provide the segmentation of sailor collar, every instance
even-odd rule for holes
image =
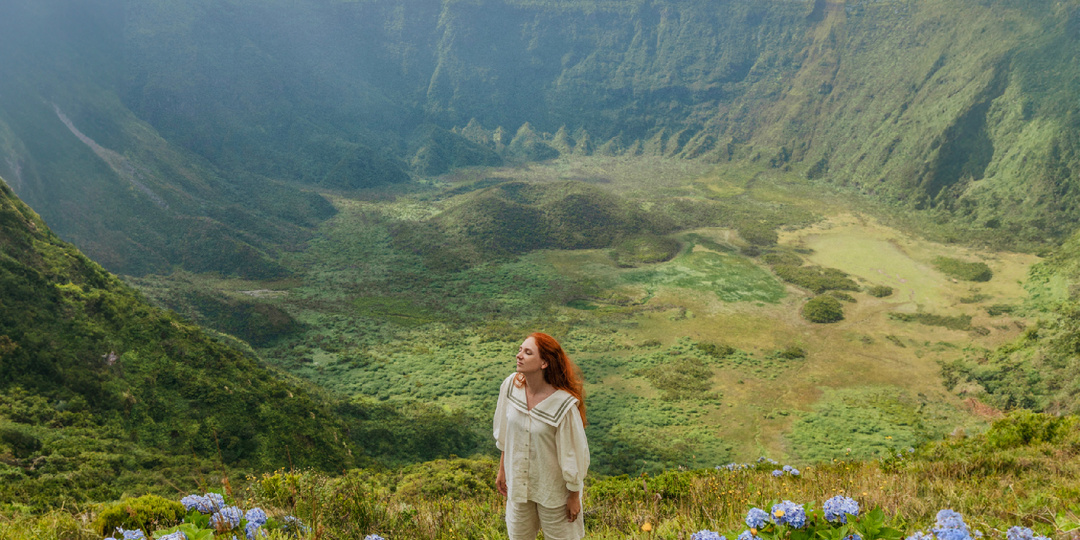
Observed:
[[[514,407],[524,414],[529,414],[554,427],[558,426],[564,416],[577,404],[578,400],[569,393],[561,389],[557,390],[534,407],[531,411],[528,409],[525,391],[525,387],[518,387],[512,382],[508,386],[505,396]]]

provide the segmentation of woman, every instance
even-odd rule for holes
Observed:
[[[506,522],[510,540],[535,540],[541,528],[546,540],[579,540],[584,537],[584,524],[581,515],[581,492],[589,464],[589,451],[584,431],[585,409],[583,398],[583,382],[575,366],[555,339],[543,333],[533,333],[526,338],[519,348],[516,372],[502,382],[494,419],[493,435],[502,454],[496,482],[498,491],[507,498]]]

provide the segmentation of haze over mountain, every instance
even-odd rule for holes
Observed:
[[[5,2],[0,13],[0,175],[57,230],[111,270],[137,275],[177,267],[258,277],[281,275],[275,256],[303,241],[310,226],[332,214],[332,207],[306,187],[348,189],[408,181],[410,174],[438,174],[456,166],[551,157],[561,152],[651,154],[689,159],[763,161],[929,213],[1004,242],[1041,243],[1068,234],[1077,215],[1078,111],[1080,12],[1075,2],[1029,1],[612,1],[406,0],[258,2],[249,0],[170,2],[44,0]]]

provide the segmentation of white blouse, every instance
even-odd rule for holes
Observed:
[[[581,492],[590,461],[589,451],[582,419],[577,406],[578,400],[564,390],[557,390],[529,411],[524,387],[517,387],[513,383],[516,374],[512,374],[502,382],[493,424],[493,433],[498,449],[504,452],[504,465],[509,500],[520,503],[531,500],[550,509],[564,506],[571,491]]]

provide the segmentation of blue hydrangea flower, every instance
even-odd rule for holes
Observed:
[[[1017,526],[1015,526],[1008,529],[1006,535],[1007,540],[1033,540],[1034,536],[1034,531],[1028,528]]]
[[[804,507],[786,500],[773,506],[771,512],[773,517],[778,523],[791,526],[796,528],[800,528],[805,524],[806,518]]]
[[[725,540],[727,539],[718,533],[707,529],[706,530],[702,530],[692,534],[691,536],[691,540]]]
[[[139,529],[130,530],[126,530],[122,528],[117,527],[116,531],[122,535],[121,539],[116,540],[138,540],[145,539],[145,535],[143,531]]]
[[[934,531],[935,533],[939,529],[961,529],[968,532],[968,527],[964,521],[961,514],[950,509],[943,509],[937,513]]]
[[[958,528],[949,528],[945,529],[933,529],[934,534],[938,540],[970,540],[971,537],[967,530]]]
[[[798,476],[801,474],[799,470],[792,467],[788,472],[793,476]]]
[[[181,531],[176,531],[176,532],[162,536],[157,540],[188,540],[186,534]]]
[[[777,469],[772,471],[772,475],[775,477],[779,477],[783,475],[785,473],[781,470]]]
[[[189,512],[193,510],[197,510],[204,514],[209,514],[214,512],[218,509],[214,506],[215,502],[208,497],[197,495],[190,495],[181,499],[181,502]]]
[[[789,472],[794,469],[793,468],[793,467],[789,465],[784,465],[781,469],[785,472]]]
[[[260,508],[256,507],[247,511],[244,518],[250,523],[255,523],[261,527],[267,522],[267,514]]]
[[[761,529],[770,519],[769,514],[763,510],[755,507],[756,508],[751,508],[746,516],[745,521],[748,528],[755,529]]]
[[[753,534],[750,530],[745,530],[738,536],[737,540],[756,540]]]
[[[211,512],[219,512],[225,507],[225,503],[224,498],[221,494],[215,493],[206,493],[205,496],[209,501],[212,508]]]
[[[935,540],[933,535],[920,531],[908,537],[904,540]]]
[[[267,532],[261,528],[263,524],[249,521],[245,526],[245,533],[247,540],[256,540],[257,537],[262,536],[266,536]]]
[[[854,533],[844,538],[844,540],[862,540],[862,536],[857,533]]]
[[[215,529],[222,530],[230,530],[239,526],[242,516],[240,509],[234,506],[229,506],[222,509],[211,517],[210,523]]]
[[[365,537],[364,540],[386,540],[386,539],[378,535],[374,534]]]
[[[838,495],[824,502],[823,508],[824,516],[827,521],[847,524],[847,515],[858,516],[859,508],[857,501],[853,499]]]
[[[307,533],[309,529],[301,520],[293,516],[285,516],[282,520],[284,528],[287,532],[302,533]]]

